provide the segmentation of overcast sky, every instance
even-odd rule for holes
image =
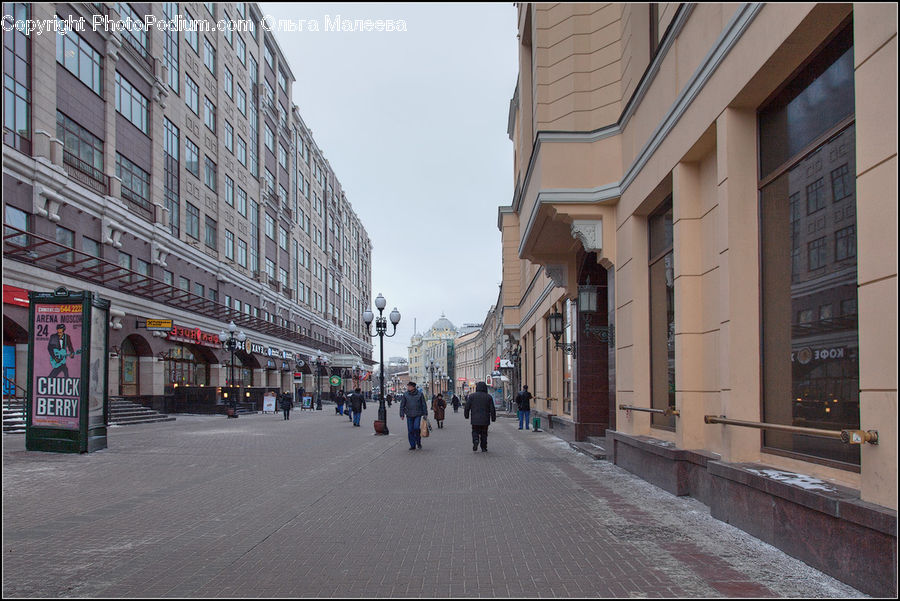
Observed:
[[[507,135],[508,109],[517,78],[516,9],[511,2],[496,4],[260,4],[263,14],[293,22],[317,20],[320,31],[291,32],[277,27],[272,30],[294,74],[293,98],[373,242],[372,293],[387,298],[386,315],[396,305],[402,316],[395,338],[385,338],[385,357],[405,356],[415,325],[423,333],[444,313],[455,325],[481,321],[497,299],[501,280],[500,233],[497,227],[497,208],[511,203],[513,187],[513,146]],[[326,17],[334,22],[339,15],[341,19],[405,20],[407,31],[359,32],[325,31]],[[378,338],[374,338],[374,359],[378,360]]]

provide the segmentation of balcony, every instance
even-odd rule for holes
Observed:
[[[100,194],[104,196],[108,194],[109,190],[109,176],[105,175],[99,170],[88,164],[66,150],[63,154],[63,165],[69,177]]]

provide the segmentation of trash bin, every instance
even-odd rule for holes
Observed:
[[[533,420],[533,431],[537,432],[540,428],[541,422],[540,417],[534,417]]]

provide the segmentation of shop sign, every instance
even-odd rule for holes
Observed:
[[[267,352],[266,354],[271,357],[279,357],[280,355],[280,351],[278,348],[274,347],[269,347]]]
[[[294,354],[289,351],[285,350],[286,351],[282,351],[281,356],[284,359],[292,359]]]
[[[805,365],[813,361],[818,361],[840,359],[845,359],[845,347],[826,347],[815,349],[809,347],[805,347],[797,351],[791,353],[791,361]]]
[[[262,344],[252,343],[249,339],[245,343],[245,352],[249,354],[254,354],[252,353],[261,354],[265,355],[265,348]]]
[[[28,295],[28,291],[21,288],[10,286],[3,284],[3,304],[8,304],[26,307],[29,307]]]
[[[331,386],[337,387],[341,385],[342,381],[341,377],[335,375],[330,377],[329,381]]]
[[[193,329],[180,326],[173,326],[167,335],[167,339],[172,341],[192,343],[210,347],[220,347],[221,343],[217,334],[204,332],[198,328]]]
[[[147,319],[145,326],[147,330],[158,331],[168,331],[172,329],[174,325],[173,320],[169,319]]]

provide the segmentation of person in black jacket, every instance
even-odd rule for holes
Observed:
[[[292,407],[292,396],[288,393],[283,393],[280,400],[281,408],[283,412],[284,416],[283,420],[289,420],[290,411]]]
[[[352,419],[354,427],[359,427],[360,425],[361,411],[366,408],[366,404],[360,388],[356,388],[349,398],[350,407],[352,411]]]
[[[530,407],[530,401],[532,397],[531,393],[528,390],[528,386],[524,385],[522,391],[517,394],[515,401],[518,406],[519,431],[523,429],[523,422],[524,420],[525,429],[529,431]]]
[[[476,385],[476,392],[469,395],[466,402],[464,415],[467,420],[471,416],[473,451],[477,451],[480,442],[482,452],[487,452],[487,440],[489,423],[496,421],[496,411],[492,397],[487,391],[487,384],[479,381]]]

